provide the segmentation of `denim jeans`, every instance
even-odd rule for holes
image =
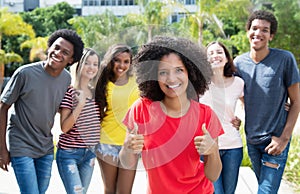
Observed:
[[[290,143],[290,141],[284,151],[279,155],[277,156],[270,155],[264,151],[266,147],[270,142],[271,140],[267,142],[262,144],[256,145],[247,144],[248,148],[248,153],[251,160],[252,166],[258,181],[258,194],[277,194],[281,181],[284,170],[286,164]],[[278,168],[266,166],[266,162],[278,165]]]
[[[63,149],[57,148],[56,160],[60,176],[63,182],[65,189],[68,194],[73,194],[86,193],[90,183],[92,176],[94,168],[96,154],[95,156],[94,152],[94,148],[83,148]]]
[[[20,189],[20,193],[25,194],[44,194],[48,188],[50,180],[52,167],[53,158],[53,154],[49,154],[39,158],[21,157],[11,157],[11,161],[14,172]]]
[[[243,148],[237,148],[233,149],[229,149],[219,150],[220,156],[222,163],[222,170],[220,176],[217,180],[217,181],[213,183],[215,191],[214,193],[217,194],[234,194],[237,184],[239,172],[239,169],[242,161],[243,155]]]

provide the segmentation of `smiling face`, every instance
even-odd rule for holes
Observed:
[[[226,56],[225,52],[222,46],[221,46],[217,43],[210,45],[207,49],[207,56],[212,68],[219,68],[223,69],[225,65],[228,61],[228,60]]]
[[[74,46],[68,41],[60,37],[49,47],[48,51],[48,55],[45,67],[45,70],[52,76],[58,76],[61,72],[67,65],[72,63],[73,61]]]
[[[114,57],[113,62],[114,63],[113,70],[114,76],[116,81],[117,80],[122,80],[127,79],[127,71],[129,70],[131,63],[131,57],[130,53],[126,52],[123,52]]]
[[[268,44],[270,40],[272,40],[274,35],[270,33],[271,29],[271,23],[265,20],[255,19],[254,19],[251,24],[251,26],[249,30],[247,32],[247,36],[250,43],[251,49],[255,51],[259,51],[263,50],[268,49]]]
[[[158,79],[159,85],[161,89],[164,93],[165,94],[165,98],[177,98],[184,97],[188,96],[186,91],[188,86],[188,73],[186,68],[178,55],[171,53],[171,54],[163,56],[158,66]]]
[[[81,74],[82,74],[82,78],[85,79],[91,80],[92,79],[96,76],[98,72],[99,66],[98,56],[96,54],[88,56],[85,62],[82,67]]]

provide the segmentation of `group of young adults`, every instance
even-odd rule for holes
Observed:
[[[96,158],[100,166],[105,194],[116,193],[124,194],[131,193],[138,161],[141,158],[147,174],[147,193],[181,193],[201,193],[230,194],[235,192],[241,162],[243,157],[242,142],[239,131],[240,121],[235,115],[236,102],[240,99],[245,105],[245,128],[248,151],[258,183],[258,193],[277,193],[279,188],[287,159],[292,132],[300,109],[299,72],[295,58],[291,52],[279,49],[269,48],[268,43],[274,38],[277,28],[277,21],[273,14],[259,9],[251,14],[246,25],[250,47],[250,51],[237,57],[233,60],[228,49],[221,42],[212,42],[205,48],[185,38],[158,36],[140,47],[136,55],[133,55],[131,48],[123,44],[112,45],[101,60],[99,56],[93,49],[85,48],[81,39],[74,31],[65,29],[54,32],[49,38],[47,60],[23,66],[17,69],[1,95],[0,112],[0,167],[7,171],[11,162],[21,193],[45,193],[49,184],[53,159],[53,142],[51,130],[56,112],[60,112],[61,132],[57,146],[56,160],[59,172],[67,193],[86,193],[90,183]],[[74,64],[76,71],[71,84],[71,76],[64,68]],[[13,107],[8,125],[8,109]],[[285,104],[289,100],[289,107],[286,111]]]

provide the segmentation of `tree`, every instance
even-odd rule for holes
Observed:
[[[61,2],[49,7],[43,8],[37,8],[30,12],[24,12],[20,13],[24,21],[32,25],[37,37],[45,37],[49,35],[55,31],[59,29],[67,28],[68,29],[72,29],[72,27],[68,22],[69,19],[73,18],[75,12],[74,8],[67,3],[65,2]]]
[[[153,31],[154,30],[156,26],[166,25],[167,20],[166,20],[169,15],[170,15],[170,11],[166,5],[166,4],[160,1],[156,0],[154,1],[149,1],[144,8],[144,13],[143,15],[145,24],[148,26],[148,41],[150,41],[152,39]]]
[[[22,56],[23,61],[17,63],[15,62],[10,65],[5,67],[10,67],[6,71],[7,76],[10,76],[13,71],[18,67],[25,63],[25,64],[34,61],[44,59],[46,49],[45,47],[48,36],[55,31],[63,28],[72,29],[72,26],[68,23],[68,19],[72,18],[75,12],[74,8],[67,3],[63,2],[50,7],[42,8],[37,8],[30,12],[21,12],[20,15],[25,22],[31,25],[34,30],[36,34],[36,38],[32,39],[27,36],[22,35],[16,36],[8,36],[4,34],[3,38],[3,42],[5,43],[4,47],[6,51],[14,51],[18,54]]]
[[[90,47],[98,51],[101,56],[105,53],[107,48],[114,43],[119,42],[118,35],[120,29],[119,20],[121,20],[112,13],[112,12],[107,10],[103,14],[99,15],[93,15],[84,17],[78,16],[73,18],[68,21],[77,32],[82,38],[84,42],[86,47]]]
[[[274,40],[271,41],[270,46],[271,46],[287,50],[289,50],[294,54],[299,65],[300,65],[300,57],[299,53],[300,47],[300,41],[299,37],[300,31],[299,25],[300,27],[300,4],[298,0],[287,0],[283,1],[279,0],[271,0],[270,2],[272,3],[271,8],[278,21],[278,28],[277,33],[275,36]]]
[[[182,19],[181,24],[185,27],[183,28],[188,28],[190,33],[193,38],[198,40],[199,45],[203,45],[203,34],[207,32],[205,32],[205,28],[212,28],[211,32],[212,31],[214,31],[219,35],[225,37],[225,34],[222,27],[223,25],[221,21],[218,18],[215,13],[216,7],[218,3],[216,0],[196,0],[197,10],[195,13],[192,13],[187,10],[182,4],[171,1],[176,8],[176,6],[180,8],[181,8],[186,15],[187,16]]]
[[[47,49],[47,43],[48,37],[36,37],[38,38],[31,39],[24,42],[20,45],[21,50],[25,48],[30,48],[30,52],[29,59],[31,62],[35,60],[36,59],[40,60],[44,60],[46,59],[46,55],[45,53]]]
[[[8,12],[7,8],[3,8],[5,9],[0,9],[0,61],[0,85],[2,88],[4,73],[4,64],[6,64],[12,62],[21,62],[22,58],[18,55],[12,51],[8,52],[2,50],[2,46],[1,44],[3,35],[11,36],[24,35],[25,35],[31,38],[35,37],[35,33],[32,28],[32,26],[23,21],[23,20],[19,14],[15,14]]]

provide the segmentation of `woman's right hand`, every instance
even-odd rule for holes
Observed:
[[[75,96],[77,101],[78,101],[78,105],[84,106],[86,101],[86,96],[83,90],[78,90],[77,89],[76,94]]]
[[[140,154],[142,151],[144,144],[144,136],[142,135],[130,133],[128,133],[125,140],[124,144],[124,148],[128,151],[129,151],[135,154]]]

